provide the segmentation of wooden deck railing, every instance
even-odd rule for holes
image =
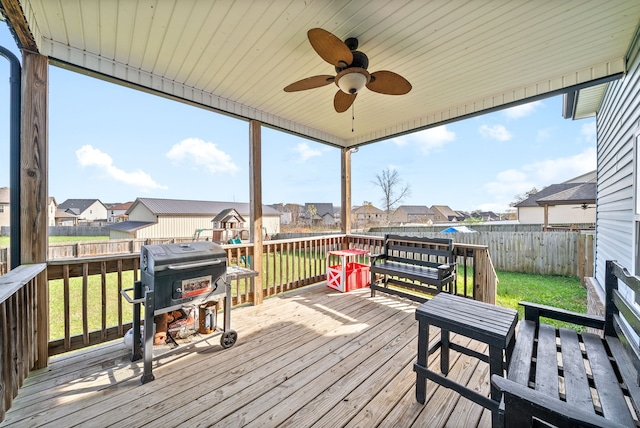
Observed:
[[[90,346],[121,337],[131,326],[131,306],[119,296],[123,288],[130,288],[139,275],[139,252],[114,256],[103,256],[49,261],[47,271],[51,296],[61,295],[57,302],[51,305],[51,316],[61,320],[65,327],[49,341],[49,356]],[[329,235],[325,236],[264,242],[263,251],[263,295],[266,297],[326,280],[326,255],[328,251],[345,248],[360,248],[375,253],[381,250],[383,238],[374,236],[344,235]],[[473,297],[474,299],[495,303],[496,276],[486,247],[470,245],[455,246],[459,264],[456,294]],[[229,264],[250,267],[253,254],[253,244],[223,245]],[[253,280],[241,279],[232,283],[232,306],[253,302]]]
[[[41,274],[46,268],[46,263],[20,266],[0,277],[0,422],[4,419],[5,412],[10,408],[14,397],[18,394],[18,390],[34,366],[38,358],[37,296],[38,280],[43,279]]]
[[[122,337],[131,326],[132,312],[130,305],[123,300],[120,290],[130,288],[139,277],[139,253],[126,254],[50,261],[46,264],[20,266],[0,277],[0,353],[0,422],[31,368],[42,364],[50,356],[87,347]],[[330,235],[326,236],[265,242],[263,249],[263,296],[270,296],[326,280],[326,256],[328,251],[347,248],[362,248],[374,253],[381,251],[382,237],[349,235]],[[486,246],[460,245],[455,247],[459,265],[456,293],[494,303],[497,278]],[[43,289],[48,293],[50,318],[62,319],[63,329],[56,335],[63,336],[49,341],[47,350],[41,334],[47,334],[45,311],[38,307]],[[250,266],[253,255],[253,244],[224,245],[229,265]],[[238,305],[253,301],[253,281],[246,279],[232,283],[232,305]],[[44,327],[36,325],[40,317],[44,321]],[[42,281],[48,281],[48,287],[42,287]],[[472,269],[473,275],[468,274],[467,269]]]

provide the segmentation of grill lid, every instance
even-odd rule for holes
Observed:
[[[169,270],[183,270],[208,266],[222,263],[226,263],[226,254],[223,248],[219,245],[208,241],[197,242],[178,244],[144,245],[141,250],[140,267],[142,271],[147,271],[151,273]]]

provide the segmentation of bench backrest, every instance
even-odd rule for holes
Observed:
[[[384,241],[384,252],[388,260],[403,262],[431,267],[436,267],[441,264],[448,263],[454,263],[455,259],[453,251],[453,239],[402,236],[400,235],[386,234]]]
[[[640,316],[635,306],[640,304],[640,279],[632,275],[616,261],[606,261],[605,291],[606,289],[605,323],[604,336],[617,336],[626,349],[629,357],[632,361],[636,371],[636,383],[640,385],[640,350],[637,339],[640,335]],[[634,292],[634,302],[629,302],[618,289],[620,280]]]

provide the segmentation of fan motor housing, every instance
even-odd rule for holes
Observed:
[[[341,67],[337,66],[335,68],[337,74],[344,70],[348,68],[361,68],[366,70],[369,64],[368,57],[363,53],[359,51],[355,50],[352,51],[353,59],[352,63],[345,67]]]

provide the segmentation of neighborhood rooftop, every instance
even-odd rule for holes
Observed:
[[[206,215],[217,214],[226,209],[231,208],[235,209],[240,215],[248,215],[250,210],[249,203],[235,202],[209,201],[145,198],[138,198],[132,205],[127,212],[128,213],[132,211],[137,203],[144,204],[154,215]],[[263,215],[279,215],[278,211],[268,205],[263,205]]]

